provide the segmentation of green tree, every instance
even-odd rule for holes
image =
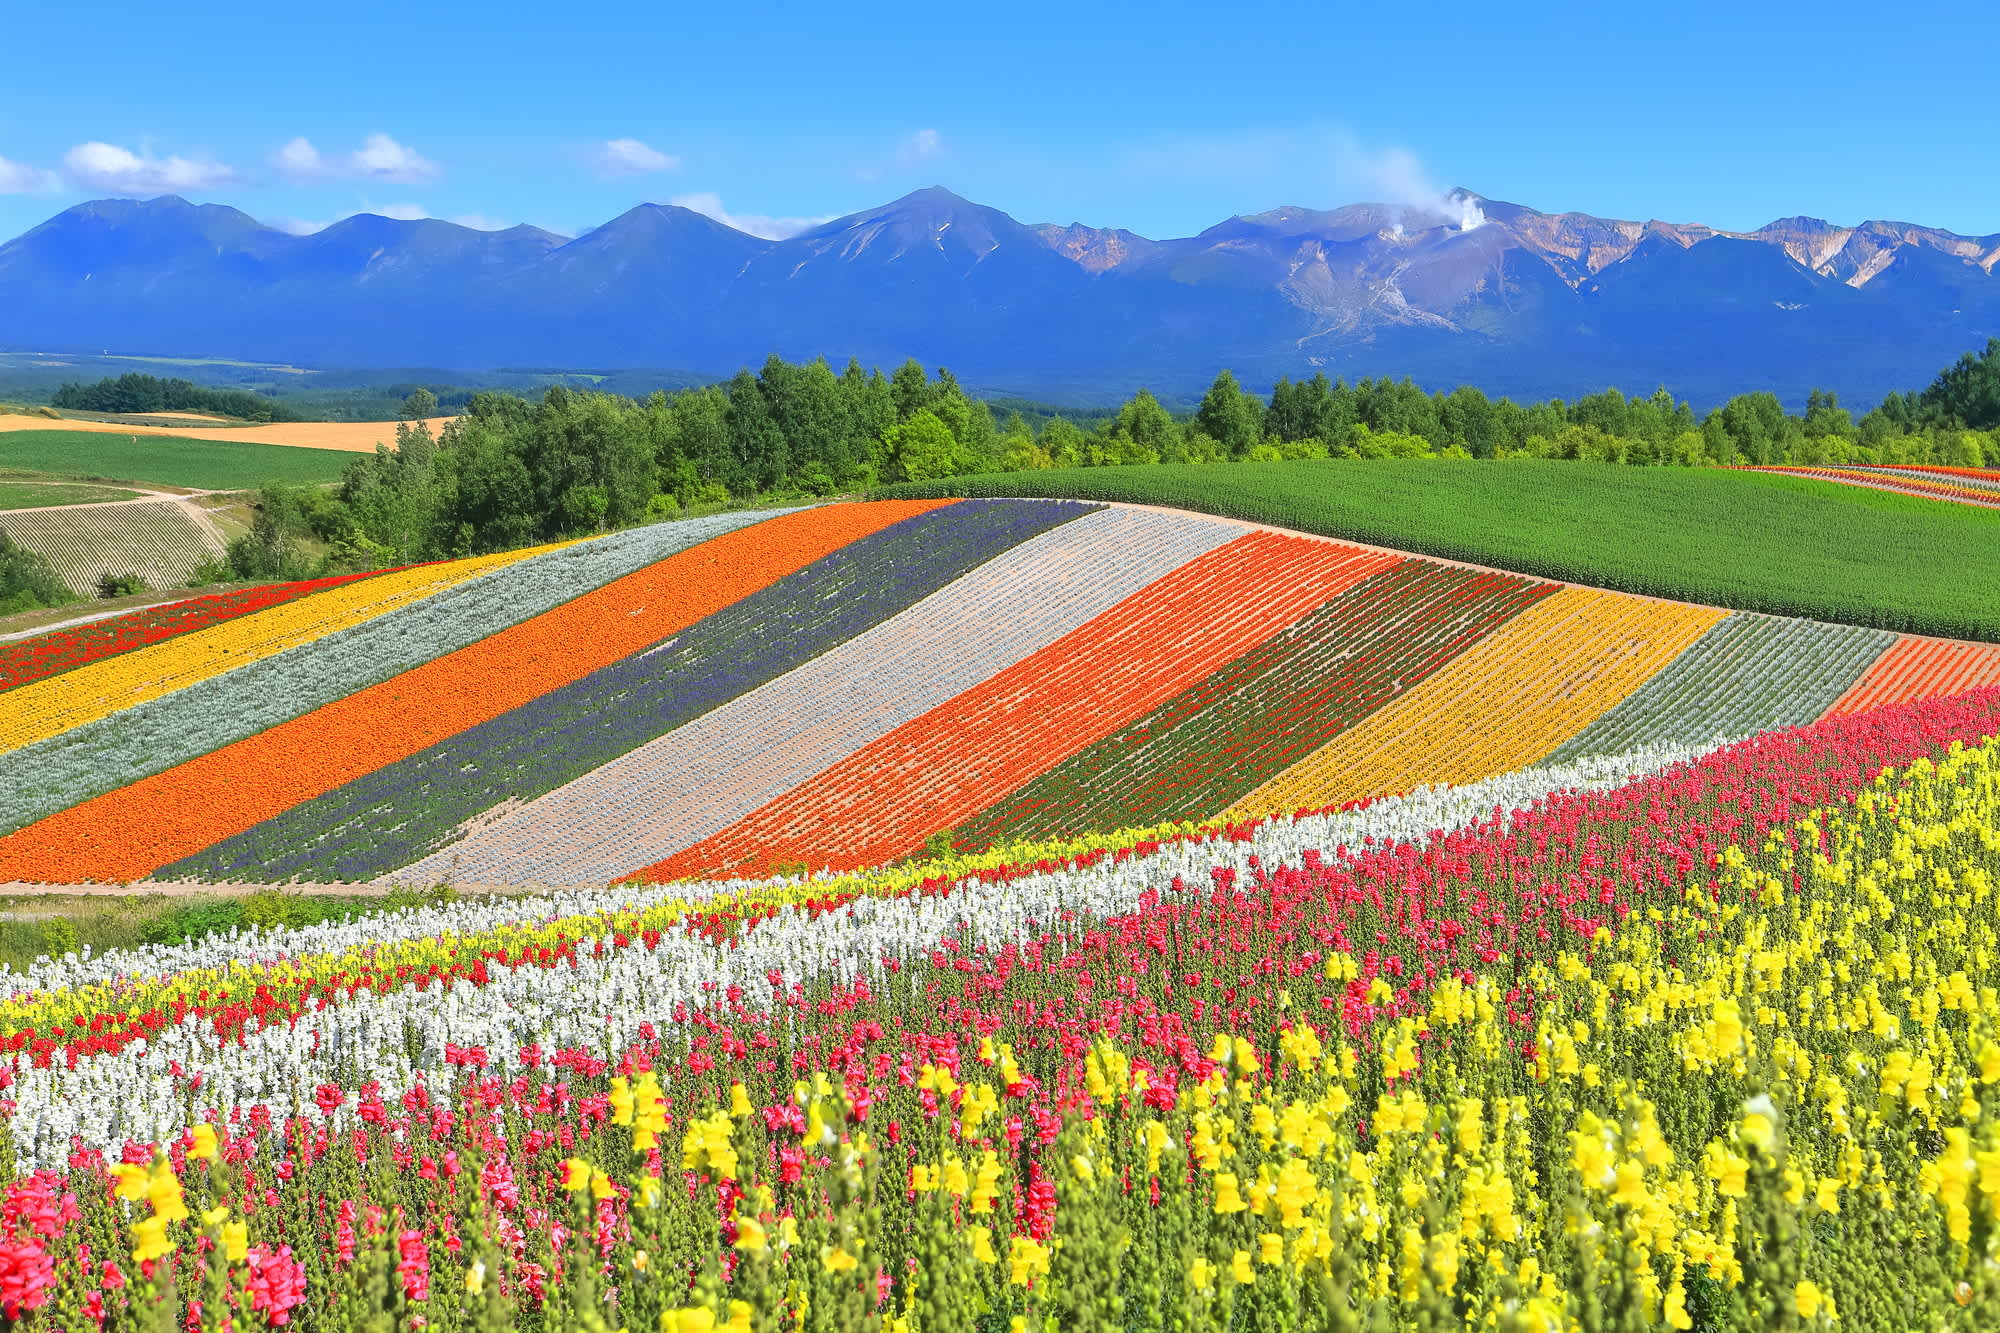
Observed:
[[[923,366],[914,358],[908,358],[890,377],[890,387],[897,420],[906,420],[916,412],[924,409],[930,405],[932,394],[931,386]]]
[[[944,422],[935,414],[927,410],[919,410],[908,419],[891,426],[885,439],[891,480],[920,481],[955,475],[957,471],[959,446]]]
[[[1231,371],[1224,369],[1219,373],[1197,408],[1195,419],[1196,428],[1216,441],[1230,457],[1245,457],[1263,439],[1261,403],[1241,388]]]
[[[1851,439],[1856,436],[1856,428],[1850,412],[1839,405],[1837,393],[1814,388],[1810,392],[1802,426],[1803,432],[1808,438],[1819,439],[1829,436]]]
[[[1116,419],[1114,433],[1131,443],[1120,448],[1121,461],[1156,462],[1166,458],[1177,458],[1181,452],[1181,433],[1179,425],[1148,389],[1142,388],[1123,405]]]
[[[1982,431],[2000,429],[2000,337],[1993,337],[1978,356],[1968,352],[1943,372],[1917,397],[1917,414],[1928,424],[1946,425]]]
[[[251,530],[228,545],[228,564],[237,577],[247,579],[299,579],[312,572],[299,544],[311,533],[306,497],[300,488],[274,481],[261,489]]]
[[[5,530],[0,530],[0,615],[42,607],[60,606],[78,600],[41,556],[18,545]]]
[[[1087,438],[1083,430],[1065,417],[1055,416],[1045,423],[1039,438],[1040,447],[1051,460],[1052,466],[1058,468],[1069,468],[1082,465],[1085,461]]]
[[[747,371],[739,371],[727,387],[729,433],[736,464],[738,494],[743,494],[772,489],[788,474],[790,461],[786,440],[771,412],[760,381]]]
[[[437,414],[437,399],[429,389],[419,386],[408,395],[402,404],[401,415],[405,421],[425,421]]]

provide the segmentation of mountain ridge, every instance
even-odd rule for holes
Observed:
[[[0,246],[0,345],[127,348],[320,364],[681,364],[722,374],[770,354],[949,364],[970,382],[1032,390],[1058,376],[1141,382],[1184,393],[1227,364],[1249,381],[1308,373],[1389,373],[1534,397],[1663,383],[1697,400],[1770,387],[1792,402],[1822,384],[1858,401],[1910,383],[2000,328],[2000,239],[1881,219],[1846,226],[1799,214],[1742,233],[1696,224],[1545,212],[1458,188],[1431,204],[1286,205],[1227,218],[1189,237],[1156,239],[1122,228],[1030,223],[936,185],[773,241],[677,205],[643,203],[572,239],[524,225],[498,231],[361,213],[304,236],[269,226],[233,207],[170,196],[80,202]]]

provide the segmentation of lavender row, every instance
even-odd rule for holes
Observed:
[[[0,784],[0,831],[8,831],[263,731],[512,626],[682,550],[784,511],[762,511],[685,520],[631,530],[521,560],[380,616],[23,748],[7,756],[7,781]]]
[[[1115,507],[1083,518],[1015,547],[883,624],[731,703],[521,808],[390,878],[406,883],[448,878],[462,884],[599,885],[665,858],[733,824],[896,729],[1068,634],[1192,559],[1242,536],[1239,526],[1206,518]]]
[[[417,860],[492,809],[527,802],[697,718],[888,619],[1003,551],[1098,508],[1060,501],[976,500],[917,515],[846,547],[706,618],[682,633],[283,813],[161,871],[163,877],[360,880]]]

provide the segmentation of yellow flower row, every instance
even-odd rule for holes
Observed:
[[[1232,818],[1285,813],[1409,790],[1424,784],[1465,784],[1517,769],[1553,751],[1653,676],[1724,617],[1720,610],[1571,586],[1526,609],[1452,662],[1242,799],[1229,813]]]
[[[350,583],[94,663],[0,694],[0,753],[6,753],[372,619],[484,574],[568,543],[558,544],[409,568]]]
[[[1557,1330],[1695,1326],[1696,1286],[1728,1327],[1992,1327],[2000,1306],[2000,740],[1884,775],[1848,809],[1818,811],[1720,859],[1718,892],[1703,884],[1511,979],[1442,980],[1424,1012],[1382,1024],[1361,1048],[1294,1021],[1261,1047],[1252,1035],[1215,1034],[1212,1073],[1163,1110],[1145,1098],[1148,1076],[1103,1037],[1084,1062],[1095,1115],[1069,1121],[1039,1160],[1062,1188],[1055,1235],[1006,1243],[1007,1206],[1029,1186],[1019,1154],[982,1152],[977,1124],[953,1125],[907,1169],[908,1204],[867,1235],[856,1217],[834,1217],[842,1256],[891,1251],[890,1267],[970,1261],[972,1308],[1045,1314],[1088,1307],[1140,1239],[1180,1258],[1149,1295],[1196,1329],[1405,1326]],[[823,1237],[820,1200],[851,1196],[875,1151],[861,1132],[800,1183],[772,1185],[758,1117],[692,1108],[682,1166],[738,1183],[760,1252],[773,1217],[802,1219],[786,1235],[809,1247]],[[915,1087],[970,1109],[1005,1101],[1012,1047],[990,1036],[957,1073],[925,1065]],[[821,1076],[794,1089],[813,1126],[845,1123],[841,1086]],[[1520,1057],[1512,985],[1535,995],[1533,1058]],[[773,1268],[765,1308],[798,1317],[801,1290]],[[1092,1247],[1101,1264],[1061,1263],[1070,1247]],[[1327,977],[1351,977],[1351,960],[1334,955]],[[1323,1321],[1329,1291],[1350,1314]]]

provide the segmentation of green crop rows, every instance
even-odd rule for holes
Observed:
[[[297,484],[337,480],[344,467],[358,456],[352,452],[238,442],[147,435],[129,436],[106,432],[32,430],[0,433],[0,466],[74,477],[95,477],[205,489],[229,490],[254,488],[273,480]]]
[[[176,501],[83,508],[46,508],[0,515],[0,525],[17,544],[44,557],[66,585],[83,597],[94,595],[101,576],[136,574],[154,589],[181,587],[198,564],[221,557],[222,545]]]
[[[880,497],[949,495],[1066,497],[1166,505],[1573,582],[1720,606],[1921,633],[2000,642],[2000,512],[1804,480],[1714,469],[1656,469],[1553,462],[1474,463],[1336,460],[1200,466],[1113,467],[965,477],[881,488]]]

